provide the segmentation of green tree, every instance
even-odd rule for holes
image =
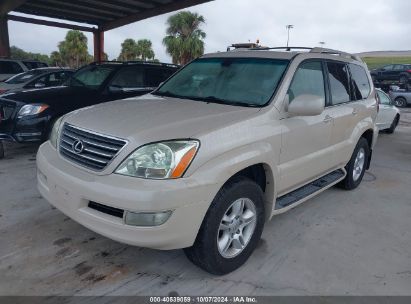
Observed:
[[[53,66],[64,66],[64,64],[61,55],[58,51],[53,51],[50,55],[50,64]]]
[[[154,60],[155,56],[155,54],[152,48],[152,43],[150,40],[146,39],[141,39],[137,41],[137,51],[138,57],[142,59],[144,61],[150,60]]]
[[[204,17],[196,13],[192,13],[188,11],[183,11],[169,17],[167,21],[168,28],[166,32],[167,36],[163,39],[163,43],[166,47],[167,53],[171,55],[173,63],[181,64],[183,65],[196,58],[204,54],[204,41],[206,34],[200,27],[205,21]]]
[[[119,61],[123,61],[136,60],[138,57],[138,53],[137,44],[134,39],[128,38],[129,39],[125,39],[123,43],[121,45],[121,50],[120,54],[118,58]]]
[[[62,40],[58,45],[59,52],[64,63],[70,67],[77,68],[83,65],[88,62],[89,56],[87,44],[87,37],[81,32],[77,30],[71,30],[67,32],[64,42]]]
[[[12,59],[29,60],[36,60],[50,64],[50,60],[49,56],[44,54],[27,52],[22,49],[15,46],[11,46],[10,50]]]

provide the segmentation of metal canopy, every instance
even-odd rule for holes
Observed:
[[[151,17],[211,1],[209,0],[108,0],[69,0],[71,1],[63,0],[2,0],[11,3],[12,10],[16,12],[77,22],[98,26],[101,30],[106,31],[131,23]]]
[[[7,20],[12,20],[22,22],[93,32],[94,34],[95,60],[101,60],[104,50],[104,32],[119,27],[138,21],[192,6],[212,1],[214,0],[0,0],[0,57],[8,57],[10,54]],[[42,17],[46,17],[92,25],[95,27],[90,27],[66,23],[26,17],[10,14],[14,12],[28,14]]]

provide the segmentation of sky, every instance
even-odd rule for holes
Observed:
[[[325,47],[351,52],[391,50],[411,50],[411,1],[406,0],[288,0],[217,0],[185,9],[203,15],[206,21],[202,28],[206,33],[205,46],[205,53],[224,51],[229,44],[260,40],[261,44],[267,46],[285,46],[287,39],[286,25],[291,23],[294,27],[290,33],[290,45],[297,46],[318,46],[320,41],[326,42]],[[156,56],[160,61],[167,62],[171,61],[170,57],[162,44],[166,29],[166,20],[173,13],[151,18],[112,30],[105,33],[105,50],[110,60],[117,58],[120,52],[122,41],[127,38],[140,39],[151,39]],[[67,30],[10,21],[9,23],[10,43],[27,51],[49,54],[56,49],[59,41],[63,40]],[[85,33],[88,38],[89,52],[93,53],[93,38],[91,33]]]

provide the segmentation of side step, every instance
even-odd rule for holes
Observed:
[[[290,207],[304,201],[318,192],[321,192],[326,189],[331,187],[337,183],[345,178],[346,174],[345,170],[341,169],[338,169],[310,183],[287,194],[278,198],[276,202],[275,210],[280,210],[284,208]]]

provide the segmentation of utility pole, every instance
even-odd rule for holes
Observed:
[[[294,28],[294,25],[293,25],[289,24],[291,25],[286,25],[287,33],[287,50],[289,50],[290,33],[290,30]]]

